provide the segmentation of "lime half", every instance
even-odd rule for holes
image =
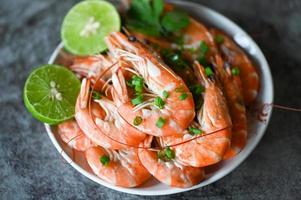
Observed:
[[[56,124],[71,118],[74,117],[76,100],[79,93],[80,87],[80,82],[76,75],[64,67],[57,65],[45,65],[36,69],[31,73],[26,81],[24,89],[24,102],[26,107],[33,116],[39,120],[45,123],[52,124]]]
[[[120,30],[120,18],[118,13],[114,6],[110,3],[105,1],[99,0],[91,0],[89,1],[83,1],[77,4],[73,7],[71,9],[65,17],[62,26],[61,31],[61,35],[65,48],[72,53],[78,55],[87,55],[96,54],[101,52],[107,49],[104,39],[109,33]]]

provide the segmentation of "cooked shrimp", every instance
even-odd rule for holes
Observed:
[[[227,151],[223,158],[227,159],[234,156],[242,150],[246,143],[247,137],[247,124],[246,109],[243,101],[243,97],[241,92],[240,87],[237,83],[239,77],[234,77],[231,73],[229,68],[225,69],[223,61],[220,56],[216,56],[216,74],[222,83],[224,91],[225,97],[226,97],[232,122],[232,132],[231,147]]]
[[[115,128],[112,121],[112,117],[107,109],[104,110],[105,107],[101,107],[98,103],[94,102],[91,103],[92,116],[90,115],[88,106],[88,102],[90,86],[90,81],[86,79],[83,79],[80,94],[77,101],[76,106],[76,112],[75,117],[77,121],[79,126],[83,131],[89,139],[91,139],[95,143],[105,148],[116,149],[127,148],[127,145],[136,145],[139,142],[144,139],[145,135],[139,132],[123,121],[115,121]],[[126,145],[121,143],[123,142],[127,144]],[[100,104],[103,106],[105,104]]]
[[[100,73],[107,69],[107,68],[113,64],[113,62],[112,58],[108,55],[103,55],[99,54],[99,55],[90,56],[80,57],[75,57],[73,61],[73,63],[70,67],[71,70],[78,74],[91,79],[94,81]],[[102,79],[106,79],[104,75],[102,78]],[[109,75],[111,74],[107,74],[107,76]]]
[[[113,58],[108,54],[104,55],[99,54],[99,55],[80,57],[76,56],[73,60],[73,64],[69,66],[70,69],[80,76],[83,77],[89,78],[91,80],[92,84],[96,83],[95,88],[95,89],[99,90],[103,89],[99,86],[103,83],[100,81],[106,81],[110,78],[112,74],[116,69],[112,66],[115,62]],[[101,80],[96,80],[98,79],[101,74]]]
[[[157,179],[161,182],[174,187],[182,187],[180,188],[190,187],[197,184],[203,180],[205,175],[204,174],[204,169],[200,168],[188,166],[184,166],[175,160],[165,161],[158,158],[157,152],[143,148],[138,150],[139,158],[146,169]],[[145,140],[144,145],[149,147],[152,140],[152,136],[149,136],[149,138]]]
[[[248,105],[253,102],[256,98],[258,94],[259,88],[259,76],[253,64],[246,54],[227,36],[223,33],[222,32],[215,29],[211,29],[211,33],[215,36],[219,35],[223,37],[223,42],[219,43],[218,47],[226,63],[231,66],[238,67],[240,71],[240,76],[242,81],[242,85],[244,102]]]
[[[223,93],[215,81],[206,76],[203,68],[199,64],[195,64],[194,67],[200,81],[204,83],[205,86],[204,101],[203,105],[197,116],[198,124],[196,122],[197,127],[207,133],[213,132],[219,130],[218,132],[201,137],[180,145],[173,147],[177,158],[179,160],[184,164],[196,167],[202,167],[214,164],[221,161],[226,151],[230,147],[231,131],[231,120]],[[165,146],[170,146],[184,141],[193,137],[186,130],[184,136],[176,136],[164,137],[162,138]]]
[[[145,134],[134,127],[122,118],[119,113],[116,106],[115,106],[114,102],[104,97],[103,96],[100,100],[96,100],[97,103],[103,108],[106,113],[106,115],[104,119],[96,118],[96,123],[102,132],[117,141],[130,146],[138,147],[139,143],[140,143],[145,139],[146,135],[147,134]]]
[[[66,143],[72,148],[79,151],[84,151],[90,148],[91,147],[95,146],[91,140],[87,138],[80,128],[79,127],[76,121],[72,119],[64,122],[58,125],[58,133],[63,141]]]
[[[132,148],[120,150],[113,150],[105,149],[101,147],[94,147],[87,150],[85,154],[87,161],[91,168],[94,173],[102,179],[114,185],[125,187],[135,187],[140,185],[150,178],[150,174],[148,172],[143,166],[140,161],[137,154],[137,149]],[[106,156],[108,159],[108,163],[104,165],[101,161],[102,156]]]
[[[151,94],[162,97],[164,91],[168,92],[168,98],[165,99],[165,106],[161,109],[157,109],[152,106],[152,102],[145,102],[135,107],[131,104],[130,99],[125,99],[124,101],[120,101],[117,105],[120,114],[130,123],[132,123],[137,115],[142,117],[143,119],[142,123],[137,128],[151,135],[162,136],[179,134],[188,127],[195,115],[193,98],[189,90],[182,79],[178,76],[156,57],[145,47],[137,41],[131,41],[126,36],[119,32],[113,32],[105,39],[111,53],[116,59],[120,59],[131,64],[138,75],[142,76]],[[125,86],[125,82],[120,73],[114,76],[113,82],[122,84],[115,84],[115,90],[117,85]],[[157,127],[156,123],[159,119],[163,119],[165,123],[163,127]],[[116,89],[120,91],[127,91],[124,89]],[[148,106],[150,109],[141,109]],[[125,96],[125,94],[119,94]]]

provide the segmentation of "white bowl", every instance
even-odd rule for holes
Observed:
[[[165,195],[183,192],[203,187],[216,181],[228,174],[241,164],[249,155],[254,149],[264,134],[270,118],[272,110],[271,109],[267,111],[267,120],[265,123],[254,120],[250,120],[248,123],[249,129],[249,135],[246,147],[235,157],[232,159],[225,161],[218,165],[218,169],[208,174],[206,179],[201,183],[190,188],[180,189],[182,188],[172,188],[157,181],[153,178],[143,185],[137,188],[123,188],[112,185],[104,181],[92,173],[84,158],[83,153],[77,152],[73,153],[61,140],[56,133],[56,129],[46,124],[45,125],[48,134],[53,144],[67,162],[83,175],[96,182],[106,187],[122,192],[140,195]],[[261,86],[257,101],[264,103],[273,103],[273,84],[269,66],[262,52],[249,35],[233,22],[224,16],[208,8],[198,4],[182,1],[171,1],[182,9],[187,10],[192,15],[204,23],[222,30],[230,36],[251,56],[257,67],[260,77]],[[54,63],[60,50],[64,46],[60,44],[53,53],[49,61],[50,64]]]

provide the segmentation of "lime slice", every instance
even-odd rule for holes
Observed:
[[[80,82],[76,75],[64,67],[57,65],[45,65],[36,69],[31,73],[26,81],[24,89],[24,102],[26,107],[33,116],[39,120],[45,123],[52,124],[56,124],[71,118],[74,116],[75,110],[75,105],[77,97],[79,93],[80,87]]]
[[[89,1],[84,1],[77,4],[72,8],[65,17],[63,22],[61,31],[61,35],[65,48],[72,53],[78,55],[87,55],[96,54],[101,52],[107,49],[104,39],[109,33],[120,30],[120,18],[118,13],[113,5],[105,1],[97,0],[91,0]]]

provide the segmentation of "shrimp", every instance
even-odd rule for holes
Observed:
[[[100,147],[92,147],[85,152],[86,159],[93,172],[102,179],[111,184],[123,187],[135,187],[140,185],[150,178],[149,172],[144,168],[139,159],[137,149],[132,148],[119,150],[111,150]],[[106,156],[110,159],[107,165],[102,164],[100,160],[101,156]]]
[[[145,168],[157,179],[161,182],[168,185],[175,187],[185,188],[186,187],[190,187],[197,184],[203,180],[205,176],[204,171],[202,168],[193,167],[189,166],[184,166],[180,164],[177,160],[166,161],[162,161],[162,160],[158,158],[157,152],[144,148],[140,148],[138,151],[139,158]],[[150,146],[151,141],[152,143],[153,136],[149,136],[144,142],[143,146]]]
[[[73,59],[73,64],[69,66],[70,69],[77,74],[82,77],[85,77],[90,79],[93,84],[96,84],[95,89],[99,90],[103,89],[99,86],[103,84],[102,83],[101,81],[105,81],[109,80],[112,75],[112,73],[116,70],[113,65],[114,65],[115,60],[109,54],[105,55],[103,55],[99,54],[99,55],[80,57],[78,56]],[[100,75],[102,75],[101,80],[97,80]]]
[[[240,152],[246,144],[247,136],[247,124],[246,109],[243,101],[243,97],[241,92],[240,87],[237,83],[240,78],[232,75],[229,68],[224,69],[224,65],[223,61],[220,56],[216,56],[216,74],[222,83],[224,91],[225,97],[226,97],[233,126],[232,127],[232,132],[231,147],[229,148],[224,156],[225,159],[231,158]]]
[[[219,43],[218,47],[221,53],[223,58],[228,65],[238,67],[240,71],[239,75],[242,81],[242,87],[244,102],[248,105],[253,102],[256,98],[258,94],[259,88],[259,76],[257,71],[250,59],[247,56],[231,39],[220,31],[219,31],[215,29],[211,29],[211,31],[212,35],[217,36],[219,35],[223,37],[223,42]]]
[[[120,116],[116,106],[115,106],[114,102],[110,100],[103,97],[102,99],[96,101],[105,111],[107,116],[103,119],[98,118],[96,119],[96,123],[100,128],[104,134],[108,135],[117,141],[130,146],[134,146],[136,147],[145,139],[146,135],[146,134],[140,131],[134,127],[126,121]]]
[[[119,94],[123,96],[123,101],[116,102],[119,112],[129,123],[133,122],[136,116],[140,116],[144,119],[141,124],[136,128],[146,133],[157,136],[162,136],[179,134],[188,127],[195,115],[194,108],[194,103],[192,95],[182,79],[172,71],[160,60],[156,57],[138,41],[132,41],[120,32],[113,32],[105,39],[110,51],[114,57],[130,64],[133,69],[128,69],[143,77],[145,83],[148,87],[147,90],[163,99],[163,95],[164,91],[168,93],[168,98],[165,99],[165,105],[163,109],[158,109],[152,106],[152,101],[150,100],[134,107],[128,98],[124,98],[127,94]],[[121,89],[116,87],[127,87],[121,73],[112,76],[114,88],[118,91],[126,91],[126,88]],[[155,123],[160,119],[165,121],[164,126],[159,128]],[[150,105],[150,109],[141,109]]]
[[[74,119],[72,119],[64,122],[58,125],[58,133],[63,141],[69,145],[72,148],[79,151],[84,151],[90,148],[91,147],[95,146],[93,142],[85,136],[85,135],[79,127],[77,123]]]
[[[231,135],[231,127],[232,125],[227,106],[224,96],[216,81],[212,80],[208,77],[206,75],[203,68],[196,62],[194,69],[200,82],[203,82],[205,86],[204,101],[203,105],[197,116],[198,123],[191,124],[207,133],[218,131],[214,133],[204,136],[176,146],[172,147],[175,151],[177,159],[186,165],[197,167],[205,167],[216,163],[222,160],[226,150],[230,147]],[[186,129],[183,136],[177,136],[163,137],[162,139],[165,146],[171,146],[195,137],[190,135]]]
[[[98,100],[97,102],[93,101],[91,105],[92,117],[89,112],[88,103],[90,84],[90,80],[84,78],[82,81],[81,91],[76,104],[76,112],[75,117],[77,121],[79,126],[83,131],[89,139],[90,139],[95,143],[105,148],[116,149],[126,148],[130,145],[137,145],[144,139],[145,135],[127,123],[121,118],[118,118],[115,114],[116,111],[109,110],[110,109],[114,109],[109,100]],[[110,106],[109,109],[107,106]]]

